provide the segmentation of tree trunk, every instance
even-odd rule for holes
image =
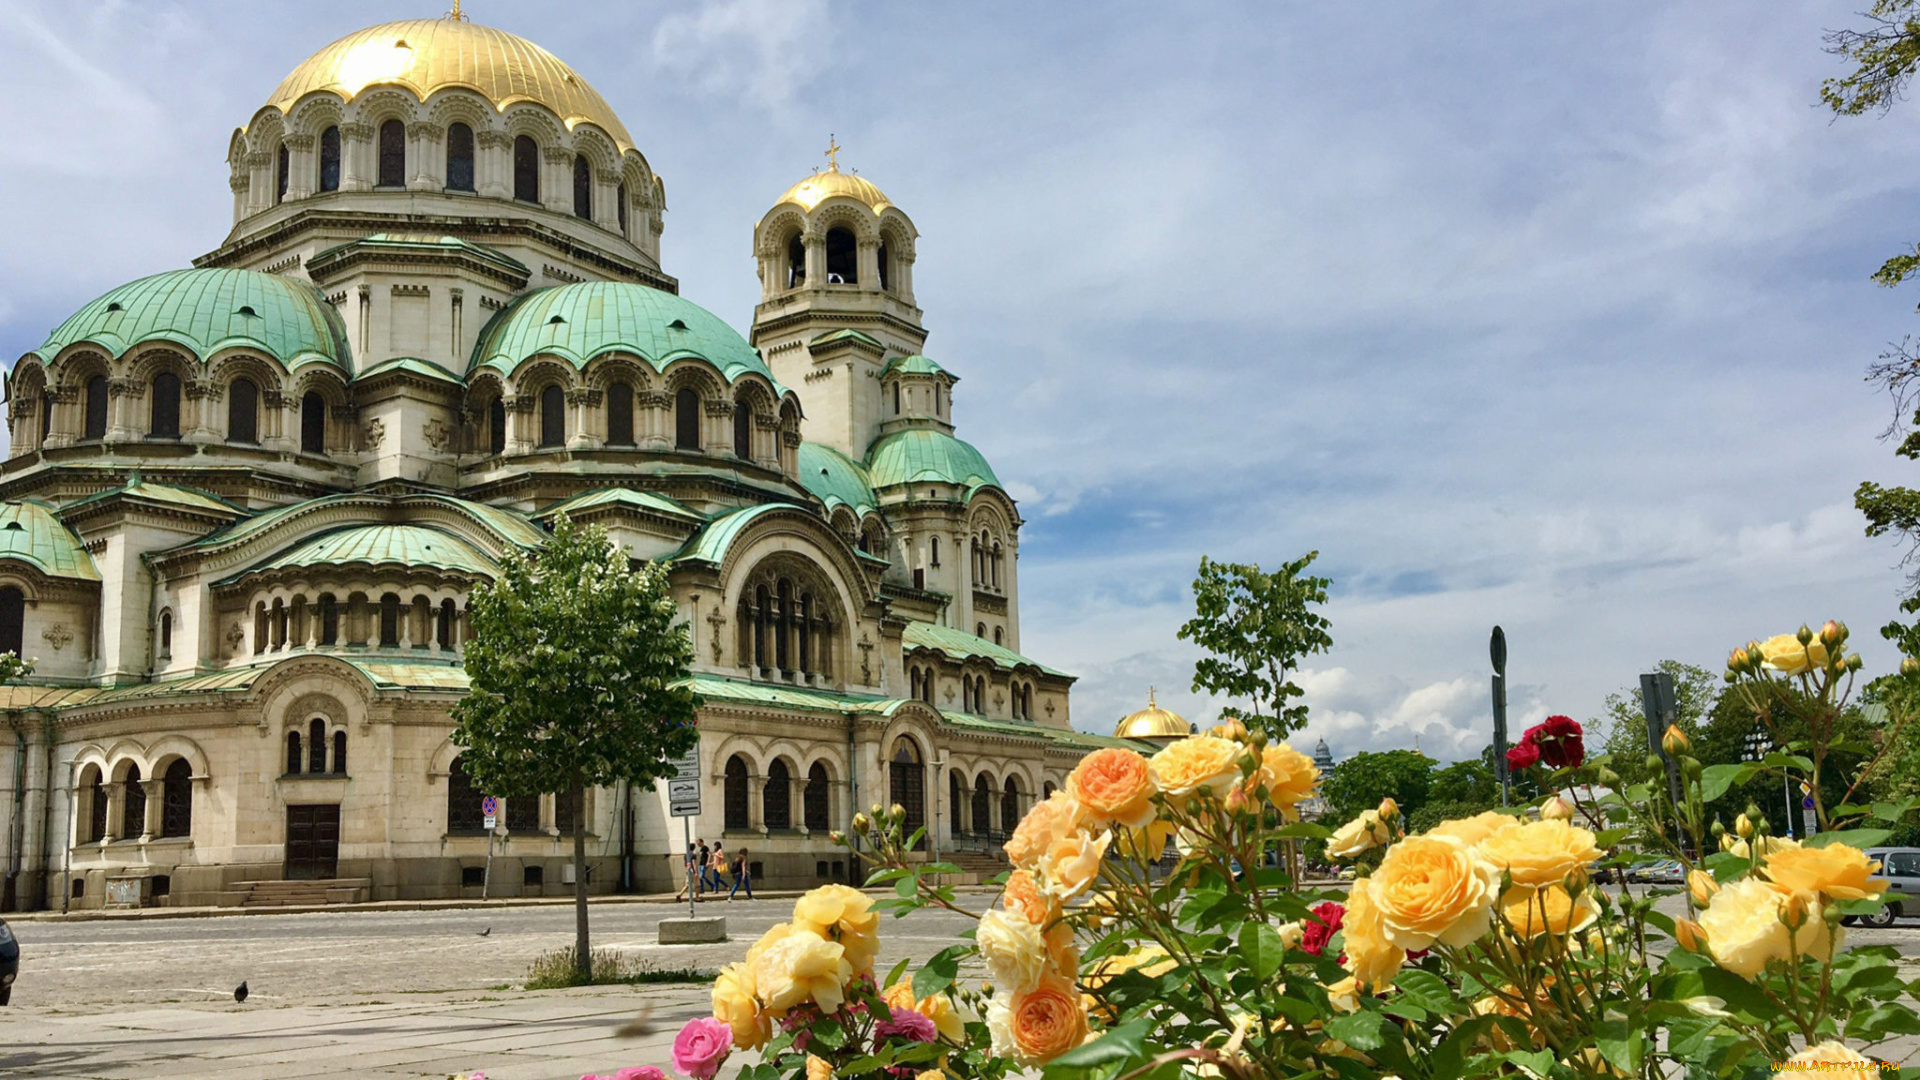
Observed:
[[[576,972],[584,984],[592,979],[588,913],[588,885],[585,861],[584,783],[577,778],[567,796],[573,800],[573,854],[575,885],[576,943]]]

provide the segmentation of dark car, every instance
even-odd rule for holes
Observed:
[[[0,1007],[9,1003],[12,984],[15,980],[18,970],[20,952],[18,943],[4,920],[0,920]]]

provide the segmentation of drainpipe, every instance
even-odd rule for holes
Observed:
[[[859,812],[858,759],[856,743],[857,713],[847,712],[848,775],[849,791],[849,811],[847,821],[850,854],[848,871],[849,881],[856,886],[864,883],[865,877],[858,869],[859,833],[852,828],[852,817]]]
[[[633,782],[629,779],[622,780],[621,812],[622,850],[621,877],[621,887],[623,892],[630,893],[636,891],[633,875],[633,869],[635,834],[632,798]]]
[[[25,775],[28,752],[25,733],[21,726],[18,713],[13,710],[6,710],[7,719],[16,739],[13,785],[14,803],[8,834],[8,849],[4,890],[5,905],[0,906],[6,910],[13,910],[19,907],[18,880],[23,858],[22,846],[25,836]]]

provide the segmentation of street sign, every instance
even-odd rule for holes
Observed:
[[[1803,809],[1810,811],[1815,809],[1815,801],[1809,794],[1803,798],[1802,803]]]
[[[1493,669],[1496,674],[1504,675],[1507,662],[1507,644],[1503,629],[1496,625],[1492,631],[1490,639],[1490,657]]]
[[[484,797],[482,801],[481,808],[484,816],[490,819],[496,816],[498,811],[498,801],[497,797],[489,795]]]
[[[497,816],[491,814],[484,816],[484,829],[488,831],[494,830],[497,826]]]
[[[690,817],[699,816],[701,811],[701,803],[696,799],[689,802],[670,802],[670,817]]]
[[[676,779],[685,780],[698,780],[700,775],[698,746],[684,755],[672,761],[676,774]]]
[[[669,780],[668,787],[669,800],[673,802],[697,801],[699,797],[698,780]]]

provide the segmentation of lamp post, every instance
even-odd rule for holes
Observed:
[[[1510,775],[1507,757],[1507,702],[1505,682],[1505,670],[1507,658],[1506,638],[1501,627],[1497,625],[1492,629],[1490,641],[1490,657],[1493,669],[1492,682],[1492,702],[1494,733],[1494,768],[1500,788],[1502,807],[1510,804]]]

